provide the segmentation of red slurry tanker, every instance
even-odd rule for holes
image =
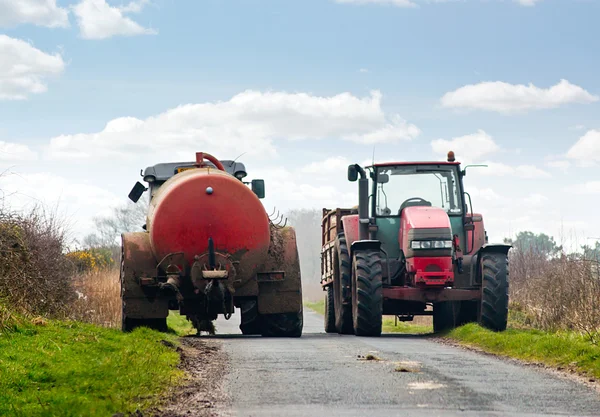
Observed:
[[[292,227],[280,227],[273,224],[260,201],[264,196],[264,181],[254,179],[251,184],[243,182],[246,172],[243,163],[232,161],[220,161],[207,153],[197,153],[195,162],[165,163],[146,168],[143,175],[148,188],[138,181],[129,196],[135,203],[148,189],[150,201],[145,232],[125,233],[122,237],[122,268],[121,275],[123,310],[122,327],[125,332],[141,325],[165,331],[169,310],[177,310],[188,318],[199,331],[214,331],[212,323],[221,313],[228,320],[237,306],[241,311],[241,328],[243,334],[261,334],[265,336],[299,337],[302,332],[303,320],[301,280],[295,232]]]

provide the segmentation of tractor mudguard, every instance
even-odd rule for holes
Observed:
[[[153,254],[148,233],[142,232],[122,234],[122,255],[121,278],[121,295],[123,303],[123,314],[129,318],[138,319],[143,319],[166,318],[168,315],[168,301],[160,297],[155,297],[146,293],[140,284],[139,277],[155,277],[157,264]]]
[[[480,255],[487,252],[493,252],[502,253],[506,255],[508,255],[509,250],[512,248],[512,245],[504,244],[484,244],[477,253]]]
[[[378,240],[355,240],[351,245],[351,255],[357,250],[367,250],[380,251],[381,247],[381,242]]]
[[[349,248],[350,248],[355,241],[359,240],[359,215],[347,215],[343,216],[341,220],[342,222],[344,234],[346,238],[346,242]]]
[[[258,289],[258,309],[260,314],[298,313],[302,311],[302,292],[300,267],[295,230],[291,226],[277,229],[272,226],[272,238],[265,267],[257,273]]]
[[[493,252],[497,253],[501,253],[507,256],[513,245],[503,244],[486,244],[481,247],[471,259],[470,268],[471,273],[470,274],[471,285],[477,284],[481,284],[481,259],[483,254]]]

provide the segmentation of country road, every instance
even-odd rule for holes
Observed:
[[[522,366],[513,362],[442,344],[421,336],[384,335],[380,338],[360,338],[353,336],[328,335],[323,332],[322,316],[305,309],[304,335],[299,339],[277,339],[241,336],[237,327],[238,315],[229,321],[219,320],[217,324],[218,336],[201,338],[211,345],[219,346],[224,355],[223,378],[221,382],[223,400],[212,409],[209,415],[232,416],[487,416],[537,416],[554,415],[587,416],[600,415],[600,393],[583,385],[534,367]],[[380,361],[368,361],[358,358],[370,354],[377,356]],[[400,367],[406,372],[397,372]]]

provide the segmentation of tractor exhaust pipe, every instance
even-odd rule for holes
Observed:
[[[353,182],[358,180],[359,192],[359,203],[358,207],[359,221],[359,240],[369,240],[369,222],[368,203],[369,199],[368,180],[365,170],[357,164],[353,164],[348,167],[348,179]],[[360,174],[360,179],[358,179],[358,174]]]

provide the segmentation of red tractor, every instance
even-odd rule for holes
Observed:
[[[326,292],[325,332],[366,336],[380,336],[382,329],[382,315],[396,316],[402,321],[411,321],[417,315],[433,315],[434,332],[440,332],[472,321],[495,331],[506,330],[508,310],[508,253],[511,247],[503,244],[489,244],[481,214],[473,213],[470,195],[464,191],[463,180],[466,172],[455,159],[453,152],[449,152],[447,162],[395,162],[375,164],[364,169],[357,165],[348,166],[348,180],[359,182],[359,203],[357,209],[324,209],[322,224],[322,286]]]
[[[142,174],[150,189],[146,232],[126,233],[122,235],[122,327],[125,332],[140,326],[166,330],[166,319],[170,310],[177,310],[188,318],[198,330],[214,333],[213,321],[221,314],[228,320],[237,306],[241,311],[241,330],[243,334],[260,334],[264,336],[299,337],[302,333],[303,323],[301,280],[295,231],[290,227],[280,227],[272,223],[259,199],[264,197],[264,182],[259,180],[243,183],[246,172],[243,163],[232,161],[220,161],[207,153],[196,153],[196,162],[164,163],[149,167]],[[129,196],[136,203],[147,188],[138,181]]]

